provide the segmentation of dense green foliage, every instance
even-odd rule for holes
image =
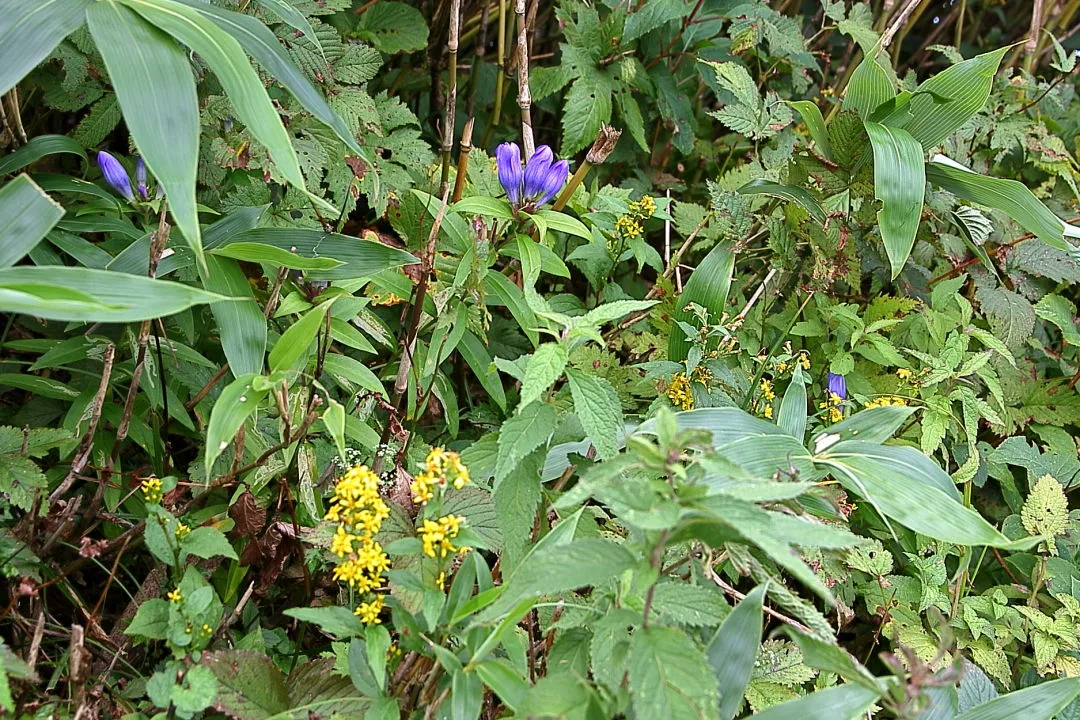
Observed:
[[[0,716],[22,718],[491,718],[1014,718],[1080,718],[1080,509],[1069,509],[1080,475],[1080,335],[1075,284],[1080,280],[1080,100],[1076,76],[1080,2],[1038,3],[803,0],[480,1],[441,0],[0,0]]]

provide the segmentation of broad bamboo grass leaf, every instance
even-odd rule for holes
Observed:
[[[314,45],[322,57],[325,64],[326,60],[324,50],[315,32],[307,18],[298,10],[285,0],[256,0],[256,2],[277,15],[286,23],[303,34],[305,39]]]
[[[669,339],[668,356],[670,360],[677,362],[685,360],[691,347],[691,342],[675,323],[692,321],[693,315],[686,307],[691,302],[708,309],[712,322],[719,322],[726,305],[731,283],[731,276],[734,268],[735,254],[731,245],[726,243],[720,243],[715,246],[698,265],[683,290],[677,301],[672,332]]]
[[[1078,249],[1064,239],[1068,237],[1080,239],[1080,228],[1064,222],[1052,212],[1023,184],[1014,180],[987,177],[971,170],[943,155],[939,154],[932,157],[927,169],[927,180],[962,199],[1002,211],[1028,231],[1050,246],[1068,253],[1076,259]]]
[[[235,260],[210,256],[206,258],[208,269],[202,281],[206,289],[242,299],[236,301],[211,303],[211,310],[217,323],[222,349],[234,376],[262,373],[267,339],[267,325],[265,316],[255,297],[254,292],[243,271]]]
[[[307,273],[310,280],[352,280],[371,277],[386,269],[419,262],[417,258],[407,252],[365,237],[354,237],[308,229],[292,228],[256,228],[232,235],[217,247],[226,248],[231,244],[242,243],[246,246],[264,245],[286,251],[301,258],[331,258],[343,264],[328,269],[314,270]]]
[[[307,191],[296,153],[287,132],[262,83],[237,40],[195,9],[174,0],[121,0],[149,22],[176,38],[200,55],[212,70],[228,96],[240,119],[256,139],[267,149],[277,168],[288,182],[329,212],[335,213],[339,210],[320,197]]]
[[[719,707],[720,720],[732,720],[742,703],[746,687],[751,677],[761,638],[763,623],[763,605],[767,584],[758,586],[745,597],[727,617],[710,641],[706,649],[706,656],[716,675],[720,694]]]
[[[205,271],[195,193],[199,135],[198,101],[193,73],[186,55],[173,39],[128,8],[112,0],[101,0],[87,9],[87,19],[96,44],[103,57],[134,142],[154,176],[164,189],[173,218],[195,255],[198,266]]]
[[[324,320],[333,300],[322,303],[307,311],[302,318],[294,323],[282,334],[269,353],[267,360],[271,373],[288,372],[307,360],[316,338],[324,327]]]
[[[935,75],[919,85],[910,103],[912,117],[903,128],[927,151],[939,145],[965,124],[987,102],[992,86],[994,77],[1004,55],[1012,46],[1007,46],[958,63]]]
[[[795,718],[828,718],[828,720],[855,720],[864,716],[866,712],[880,697],[879,693],[861,685],[847,684],[818,691],[801,698],[772,706],[752,716],[758,720],[791,720]]]
[[[744,195],[764,195],[779,198],[789,202],[794,202],[803,208],[817,223],[824,224],[826,220],[826,213],[809,192],[800,187],[772,182],[762,178],[757,178],[738,188],[737,193]]]
[[[25,145],[4,157],[0,161],[0,175],[11,173],[23,168],[48,155],[64,153],[78,155],[86,162],[87,156],[81,145],[65,135],[40,135],[32,139]]]
[[[1080,678],[1072,677],[1046,682],[1009,693],[998,697],[955,716],[955,720],[1011,720],[1022,717],[1031,720],[1048,720],[1056,715],[1080,695]]]
[[[64,208],[49,197],[24,173],[3,186],[0,190],[0,269],[12,266],[36,246],[64,215]]]
[[[827,129],[823,116],[817,105],[809,101],[795,101],[789,103],[800,115],[806,125],[811,137],[818,147],[818,151],[828,160],[833,161],[832,151]]]
[[[94,4],[93,0],[0,0],[0,95],[5,94],[28,73],[42,62],[62,40],[85,23],[87,8]]]
[[[801,442],[804,437],[807,423],[807,396],[803,371],[801,366],[796,364],[791,381],[782,399],[777,418],[777,426],[785,432]]]
[[[892,278],[896,278],[903,268],[910,254],[920,222],[926,183],[923,150],[917,141],[903,129],[865,120],[864,125],[870,138],[873,149],[874,161],[875,196],[883,205],[877,216],[879,227],[891,268]]]
[[[213,406],[208,425],[204,457],[207,476],[211,475],[214,462],[229,445],[245,421],[257,408],[262,399],[269,393],[270,384],[265,378],[254,374],[243,374],[236,377],[233,382],[226,386]]]
[[[54,320],[118,323],[141,321],[171,315],[198,304],[229,300],[230,298],[178,283],[88,268],[49,266],[18,266],[0,270],[0,312],[17,312]]]
[[[229,11],[199,0],[177,0],[212,21],[238,41],[243,48],[279,82],[286,87],[301,104],[319,120],[331,128],[353,153],[368,161],[366,155],[342,118],[330,106],[322,94],[294,64],[275,35],[261,22],[254,17]],[[307,20],[297,11],[280,0],[275,0],[273,9],[292,10],[297,16],[296,23],[286,20],[291,25],[305,32],[305,37],[316,43],[317,38],[308,25],[306,30],[298,24]]]
[[[852,75],[842,105],[843,110],[854,110],[864,120],[883,103],[889,101],[897,95],[890,73],[881,65],[881,61],[868,54],[861,62]]]

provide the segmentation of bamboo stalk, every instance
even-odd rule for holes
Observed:
[[[459,44],[461,0],[451,0],[448,41],[449,62],[447,96],[444,109],[442,147],[442,167],[440,187],[440,195],[445,196],[448,188],[450,163],[456,119],[457,75],[457,57]]]
[[[482,143],[485,148],[489,145],[494,128],[499,124],[501,117],[506,71],[506,13],[508,0],[499,0],[499,5],[497,35],[497,54],[496,61],[497,67],[495,97],[494,108],[483,137]]]
[[[466,179],[468,167],[468,158],[472,148],[471,140],[473,131],[474,119],[470,117],[467,121],[464,127],[460,143],[460,150],[454,188],[452,198],[452,203],[461,200],[463,189]]]
[[[518,20],[518,94],[517,101],[521,112],[522,132],[522,141],[525,159],[530,158],[535,150],[535,146],[531,115],[531,107],[532,101],[529,87],[528,66],[528,29],[525,15],[526,11],[526,0],[515,0],[515,10]]]

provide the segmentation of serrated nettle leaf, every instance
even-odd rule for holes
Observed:
[[[520,404],[519,408],[524,408],[534,401],[540,399],[562,375],[568,360],[567,348],[562,343],[544,343],[528,359],[525,376],[522,384]]]
[[[622,408],[618,395],[613,387],[603,378],[575,370],[568,370],[567,375],[570,385],[575,409],[589,438],[597,451],[597,455],[602,459],[610,459],[617,455],[624,441],[624,434]]]

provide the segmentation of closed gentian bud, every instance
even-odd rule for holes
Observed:
[[[549,146],[539,146],[527,161],[524,173],[524,197],[528,200],[536,200],[545,193],[545,180],[554,160],[553,152]]]
[[[846,383],[845,376],[829,372],[827,382],[829,393],[837,396],[842,399],[846,399]]]
[[[132,190],[128,174],[120,162],[110,154],[104,151],[99,151],[97,161],[103,175],[108,184],[129,200],[134,200],[134,194]]]
[[[498,146],[496,150],[496,159],[499,181],[505,191],[510,202],[516,205],[521,201],[522,170],[521,165],[521,152],[517,144],[508,142]]]
[[[561,160],[551,165],[543,180],[543,193],[536,202],[537,207],[542,206],[554,197],[562,188],[566,182],[569,172],[569,165],[567,160]]]
[[[147,170],[145,162],[141,156],[137,158],[135,171],[136,177],[136,189],[141,199],[146,201],[149,197],[147,181]]]

